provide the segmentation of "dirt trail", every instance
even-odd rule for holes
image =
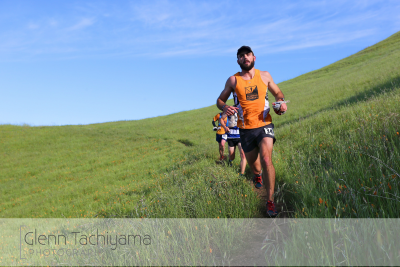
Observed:
[[[264,217],[268,218],[269,217],[266,212],[267,211],[266,206],[267,200],[268,200],[267,196],[267,192],[264,186],[263,186],[259,189],[258,189],[254,187],[254,191],[255,191],[257,195],[260,200],[260,204],[262,208],[262,212],[263,216]],[[279,213],[277,218],[286,218],[290,217],[290,212],[284,203],[275,203],[276,208]],[[252,182],[252,186],[254,186],[253,184]]]
[[[267,192],[264,186],[263,186],[259,189],[255,188],[253,183],[250,179],[249,181],[254,188],[254,190],[260,200],[260,205],[263,217],[268,218],[270,218],[269,217],[266,212],[267,211],[266,206],[267,200],[268,200],[267,196]],[[277,217],[278,218],[289,218],[292,212],[290,212],[287,206],[283,203],[275,203],[277,211],[280,213]],[[228,156],[225,156],[224,160],[216,160],[215,163],[218,164],[227,166],[227,160]]]

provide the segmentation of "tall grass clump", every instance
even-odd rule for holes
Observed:
[[[243,177],[239,176],[237,168],[227,168],[224,163],[215,165],[215,161],[203,154],[188,154],[181,164],[172,167],[170,171],[164,173],[162,179],[158,179],[154,186],[153,192],[147,195],[143,195],[134,208],[129,211],[118,210],[100,215],[107,217],[148,218],[248,218],[260,216],[259,201],[256,196],[250,183]]]
[[[297,123],[286,125],[280,129],[280,135],[284,136],[285,141],[278,148],[277,161],[282,178],[281,183],[286,183],[286,199],[294,209],[296,217],[324,218],[329,217],[356,218],[372,218],[399,217],[400,203],[400,188],[399,183],[400,175],[400,90],[397,86],[392,92],[361,102],[326,111]]]

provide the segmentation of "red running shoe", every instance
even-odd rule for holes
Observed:
[[[263,183],[262,179],[262,175],[260,174],[256,175],[254,175],[253,178],[253,182],[256,188],[258,188],[258,189],[262,187]]]
[[[278,213],[276,209],[275,205],[273,201],[268,201],[267,204],[267,215],[269,215],[271,217],[275,217],[279,214]]]

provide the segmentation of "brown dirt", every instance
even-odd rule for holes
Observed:
[[[264,186],[263,186],[259,189],[258,189],[254,187],[254,191],[256,192],[257,196],[260,200],[260,204],[262,207],[262,213],[265,218],[269,217],[266,213],[266,204],[268,200],[267,196],[267,192]],[[276,208],[279,213],[277,218],[289,218],[290,216],[290,212],[287,207],[284,203],[275,203]]]

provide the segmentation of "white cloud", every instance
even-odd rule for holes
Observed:
[[[39,25],[34,23],[29,23],[27,27],[29,28],[27,29],[35,30],[33,29],[38,29],[39,27]]]
[[[295,3],[291,1],[273,2],[255,0],[244,8],[239,8],[240,2],[235,0],[218,2],[210,1],[178,1],[160,0],[153,2],[137,0],[130,2],[120,0],[118,4],[109,2],[86,2],[82,5],[63,9],[62,12],[30,18],[24,25],[24,29],[13,28],[7,31],[1,32],[0,57],[4,57],[9,50],[10,55],[14,52],[23,50],[26,54],[44,55],[59,51],[60,57],[69,56],[105,56],[126,55],[137,56],[137,50],[143,54],[162,57],[175,56],[202,55],[207,52],[226,53],[237,50],[232,48],[245,43],[266,51],[285,51],[344,43],[367,37],[374,34],[399,28],[400,5],[390,0],[384,3],[378,0],[360,1],[308,1],[304,3]],[[5,44],[15,43],[16,39],[20,43],[14,47]]]
[[[306,36],[308,37],[303,40],[298,41],[300,42],[293,43],[293,42],[286,45],[277,46],[273,47],[268,47],[268,52],[270,53],[288,51],[298,50],[307,48],[327,46],[337,44],[348,42],[368,36],[372,35],[376,31],[372,29],[368,29],[366,30],[358,31],[339,35],[336,33],[326,33],[323,35]]]
[[[135,1],[131,3],[132,17],[133,20],[139,23],[143,23],[146,27],[161,28],[173,29],[196,28],[215,25],[215,23],[221,22],[222,17],[221,12],[213,13],[226,7],[226,2],[221,2],[217,3],[211,2],[192,2],[188,1],[184,2],[180,2],[164,0],[157,0],[159,1],[145,2]]]
[[[59,24],[57,20],[53,18],[51,18],[50,20],[49,18],[48,24],[52,27],[57,27]]]
[[[88,27],[93,25],[95,21],[93,18],[82,18],[82,19],[72,26],[67,29],[67,30],[71,31],[80,30]]]

